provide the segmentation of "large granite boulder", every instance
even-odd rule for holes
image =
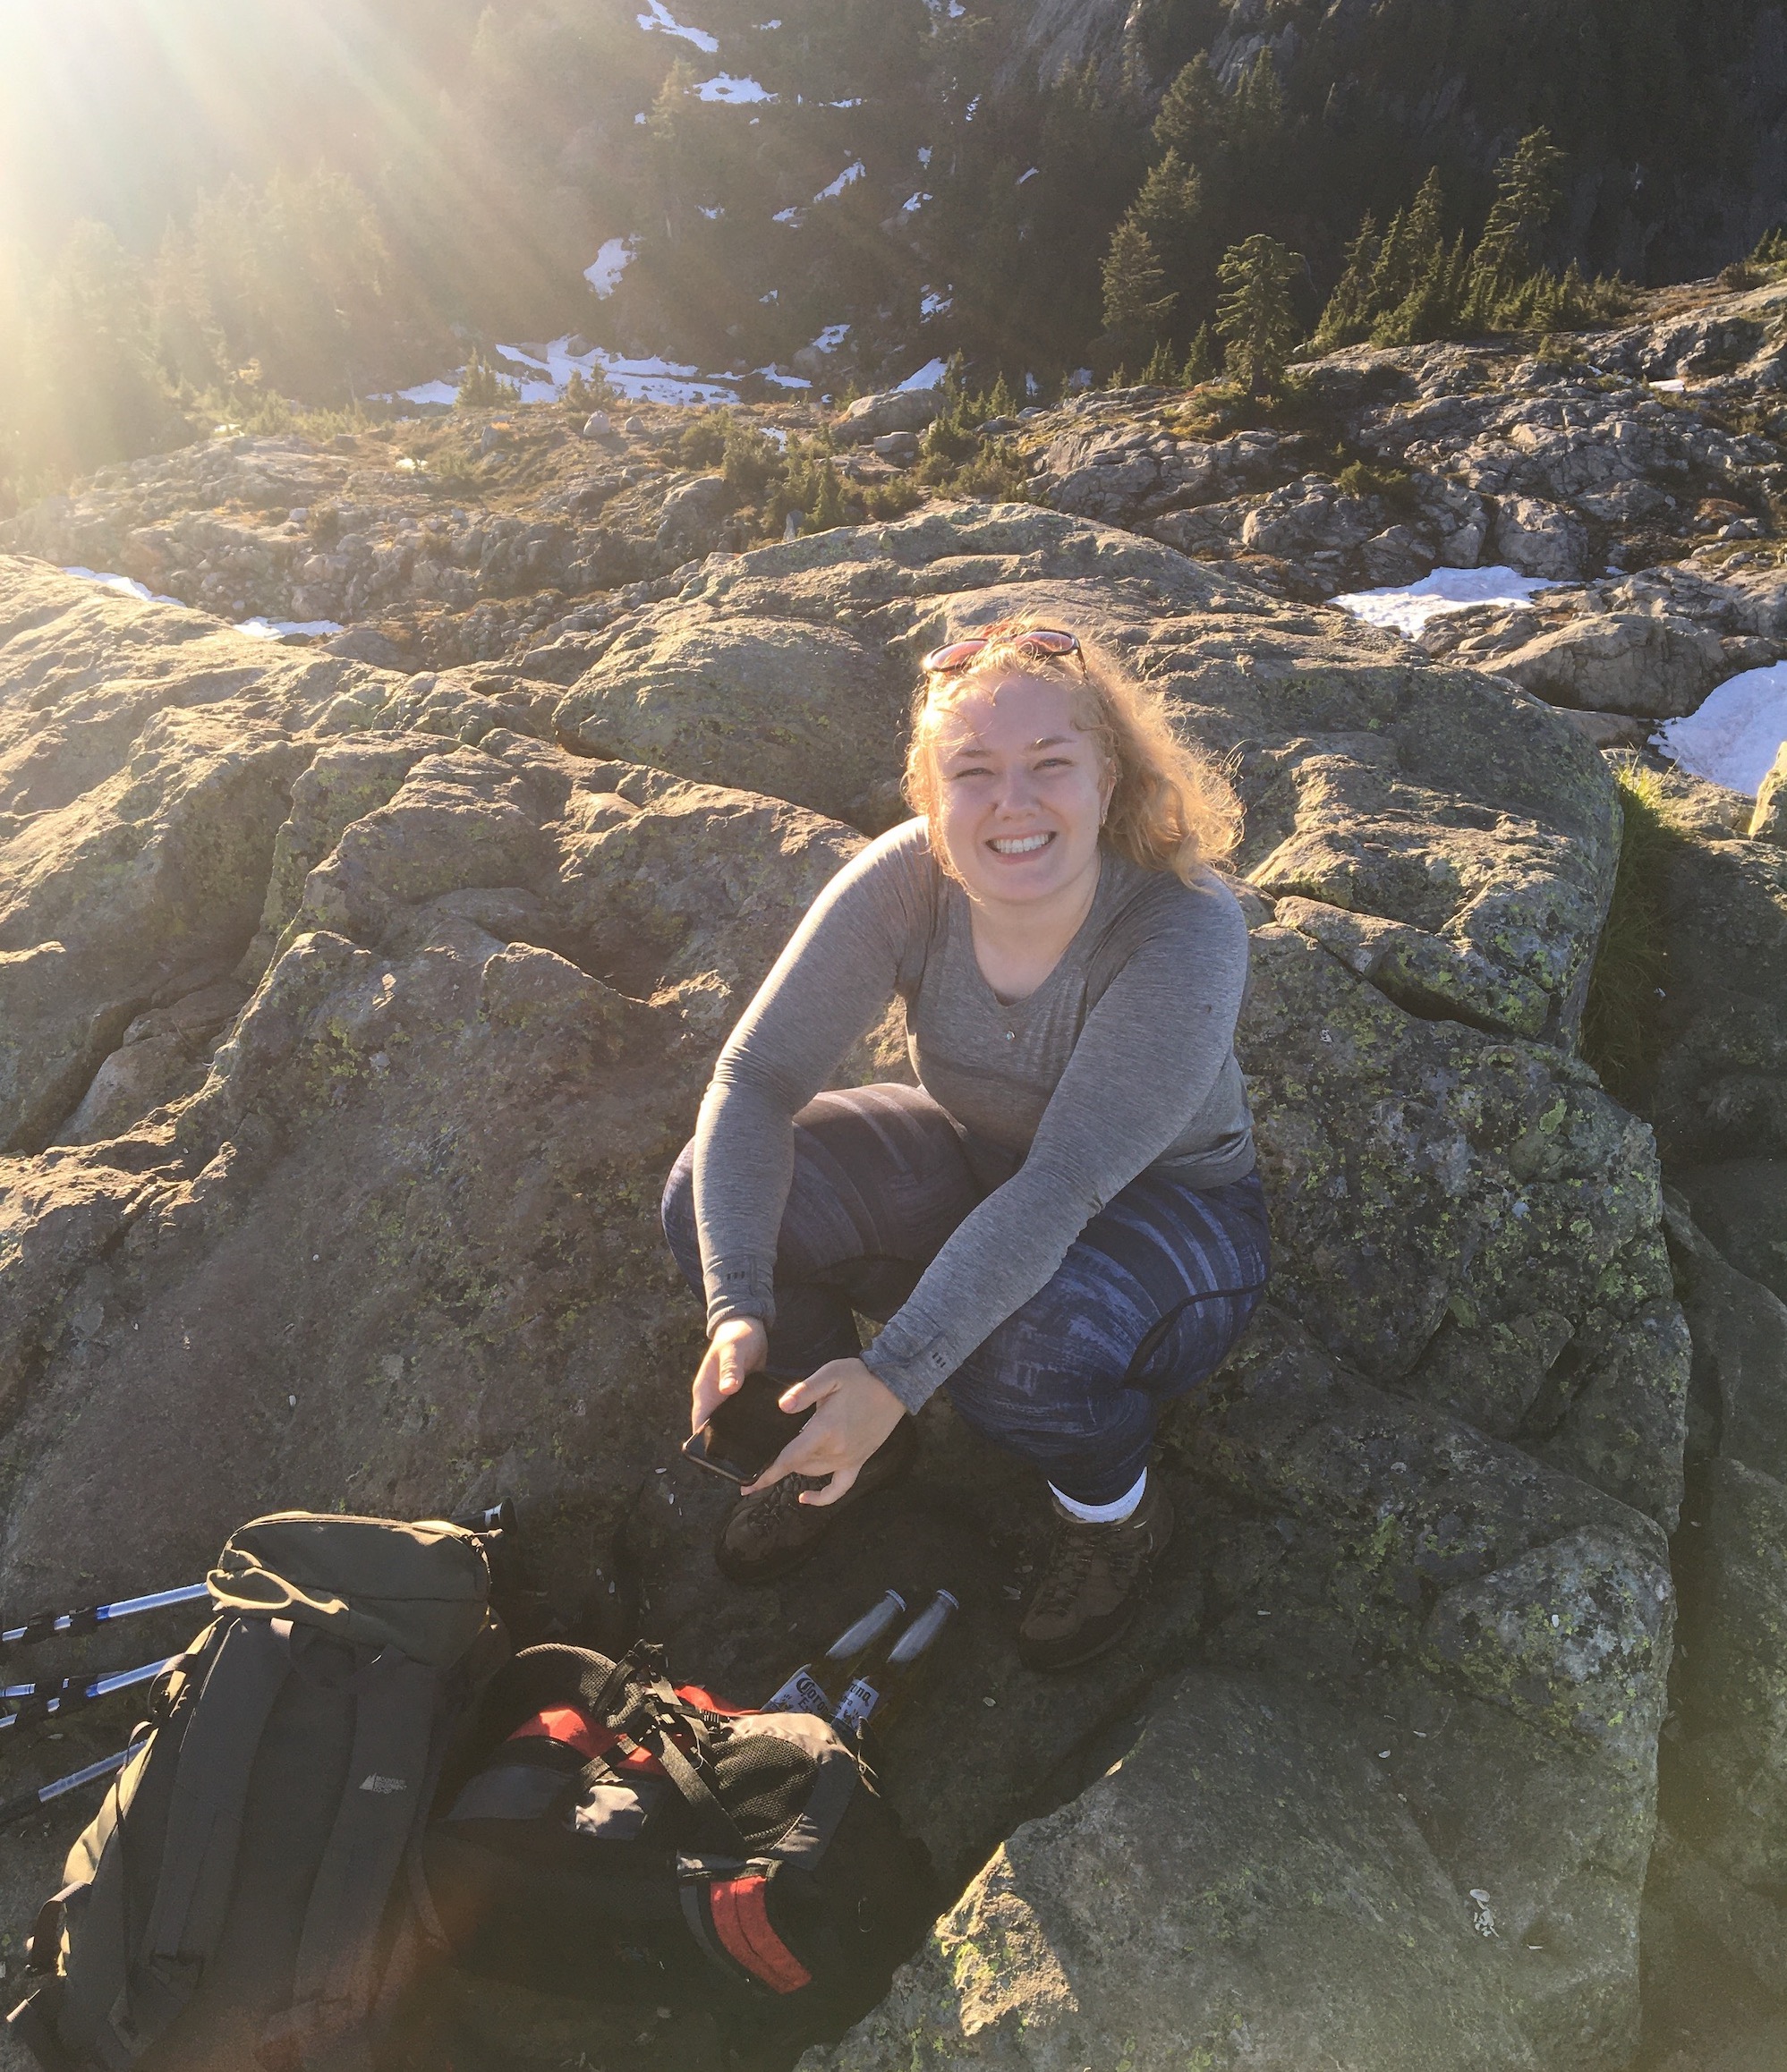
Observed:
[[[1670,771],[1656,779],[1664,835],[1655,866],[1659,944],[1665,958],[1651,1061],[1631,1097],[1655,1130],[1664,1159],[1674,1169],[1748,1158],[1787,1156],[1787,849],[1745,836],[1752,802],[1698,779]]]
[[[73,864],[26,878],[47,819],[73,846],[127,845],[115,771],[157,749],[154,710],[89,782],[58,745],[59,801],[13,808],[0,864],[21,873],[7,950],[38,962],[40,1048],[66,1023],[92,1064],[38,1097],[40,1135],[0,1165],[0,1473],[8,1490],[0,1601],[43,1601],[198,1572],[231,1524],[277,1503],[434,1513],[514,1492],[555,1588],[623,1624],[633,1597],[679,1667],[753,1697],[888,1581],[957,1586],[966,1605],[958,1652],[889,1737],[889,1785],[957,1890],[1038,1803],[1071,1798],[1116,1724],[1140,1711],[1162,1750],[1211,1747],[1213,1790],[1237,1819],[1249,1778],[1288,1783],[1229,1915],[1281,1954],[1307,1932],[1309,1881],[1337,1904],[1323,1965],[1285,2003],[1274,2048],[1373,2049],[1396,2065],[1429,2035],[1432,2066],[1621,2065],[1636,2034],[1635,1946],[1673,1605],[1661,1537],[1678,1504],[1687,1351],[1661,1244],[1652,1144],[1572,1055],[1575,1026],[1615,866],[1618,817],[1605,767],[1543,703],[1320,612],[1290,610],[1153,542],[1031,507],[966,505],[714,560],[667,599],[623,609],[574,699],[619,735],[575,735],[562,688],[486,671],[406,679],[335,661],[302,697],[230,720],[268,794],[192,985],[177,1072],[127,1070],[129,1027],[163,1007],[133,991],[117,1029],[90,1033],[90,989],[47,947],[72,905]],[[934,641],[1023,607],[1100,633],[1170,696],[1181,725],[1239,773],[1258,973],[1242,1037],[1282,1261],[1275,1302],[1219,1389],[1174,1419],[1162,1466],[1184,1522],[1146,1615],[1119,1658],[1053,1682],[1020,1668],[1009,1624],[1046,1523],[1026,1477],[967,1438],[941,1400],[924,1414],[918,1474],[872,1505],[821,1570],[751,1593],[716,1580],[705,1548],[727,1496],[674,1456],[698,1320],[657,1238],[654,1204],[719,1040],[804,906],[862,836],[810,802],[850,808],[897,777],[900,678]],[[1211,1959],[1147,2012],[1148,2035],[1225,2036],[1267,1976]],[[1118,2008],[1150,1929],[1118,1887],[1104,1953],[1067,1974],[1093,2010]],[[182,676],[184,614],[108,601],[186,716],[208,679]],[[573,2046],[562,2011],[504,2026],[520,2062],[620,2061],[627,2042],[597,2019]],[[1186,1834],[1193,1804],[1139,1761],[1120,1821]],[[0,602],[76,611],[88,594],[29,565],[0,562]],[[1022,1940],[986,1945],[988,2007],[1022,1994]],[[13,1917],[53,1870],[48,1836],[4,1871]],[[21,690],[0,703],[21,759],[53,721]],[[1100,1800],[1057,1818],[1064,1864],[1107,1817]],[[1446,1991],[1482,2018],[1440,2034],[1427,2003]],[[223,1029],[207,1022],[225,981],[251,990]],[[69,1752],[22,1737],[44,1776]]]
[[[906,675],[872,645],[843,630],[760,616],[722,617],[702,604],[677,604],[617,634],[605,653],[565,696],[555,715],[561,740],[584,752],[630,758],[700,779],[743,784],[878,829],[899,817],[892,782],[899,764]]]
[[[1663,718],[1695,712],[1711,689],[1732,672],[1722,641],[1715,633],[1673,616],[1630,613],[1593,616],[1572,620],[1495,658],[1495,671],[1559,706]]]
[[[1689,1202],[1697,1223],[1734,1267],[1787,1302],[1787,1159],[1746,1159],[1679,1171],[1671,1177]]]
[[[1660,2017],[1689,2009],[1694,1975],[1710,1961],[1730,1966],[1752,1992],[1787,2000],[1787,1907],[1781,1903],[1780,1866],[1787,1849],[1787,1569],[1781,1558],[1787,1516],[1787,1303],[1736,1269],[1692,1219],[1685,1195],[1665,1193],[1668,1239],[1693,1346],[1687,1498],[1673,1556],[1689,1645],[1680,1652],[1671,1679],[1672,1713],[1662,1739],[1660,1840],[1646,1896],[1645,1934]],[[1720,1192],[1702,1188],[1700,1199],[1718,1205]]]
[[[0,1148],[35,1150],[72,1110],[132,1021],[226,977],[253,932],[276,836],[309,752],[294,739],[336,699],[362,686],[372,674],[357,664],[289,651],[235,635],[198,612],[139,603],[28,563],[12,561],[0,599]]]

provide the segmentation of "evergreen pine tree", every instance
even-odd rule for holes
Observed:
[[[1204,232],[1203,186],[1197,172],[1185,162],[1177,149],[1170,148],[1150,171],[1127,215],[1145,233],[1169,281],[1179,294],[1208,267],[1207,239]]]
[[[1128,352],[1147,357],[1176,299],[1171,293],[1162,294],[1165,274],[1148,234],[1128,215],[1114,230],[1103,267],[1103,317],[1107,339],[1119,354]]]
[[[1017,395],[1001,369],[991,389],[983,399],[984,408],[983,421],[988,419],[1015,417],[1021,405]]]
[[[1177,76],[1163,97],[1153,126],[1153,140],[1163,152],[1175,150],[1184,165],[1196,168],[1206,167],[1227,147],[1230,132],[1230,103],[1216,77],[1206,52],[1200,52]]]
[[[1189,389],[1214,379],[1217,369],[1217,361],[1211,324],[1205,321],[1193,337],[1179,375],[1180,385]]]
[[[1140,378],[1142,383],[1148,386],[1169,387],[1179,386],[1179,362],[1170,345],[1164,339],[1156,347],[1153,355],[1144,369]]]
[[[1218,306],[1216,328],[1228,341],[1229,370],[1255,397],[1279,385],[1299,332],[1289,288],[1305,264],[1302,257],[1264,234],[1255,234],[1225,253],[1219,267],[1219,278],[1225,293]]]
[[[1497,197],[1471,259],[1470,281],[1462,317],[1468,326],[1490,328],[1518,322],[1525,290],[1536,269],[1534,246],[1538,233],[1553,217],[1562,198],[1559,174],[1565,155],[1552,144],[1548,130],[1542,128],[1525,136],[1497,168]]]
[[[1327,302],[1312,339],[1313,347],[1323,353],[1359,343],[1369,336],[1374,312],[1372,290],[1383,243],[1374,217],[1367,212],[1346,252],[1343,271]]]
[[[501,378],[492,365],[484,360],[476,347],[462,376],[455,401],[458,408],[490,408],[512,404],[519,402],[519,390],[515,386]]]
[[[1470,265],[1464,232],[1459,231],[1450,247],[1436,243],[1402,299],[1380,315],[1369,334],[1374,345],[1391,346],[1425,343],[1458,334],[1468,289]]]
[[[1402,304],[1411,293],[1432,280],[1443,251],[1443,194],[1436,167],[1430,170],[1414,202],[1392,220],[1373,284],[1375,312],[1380,315]]]
[[[1251,163],[1261,163],[1274,152],[1281,140],[1287,121],[1283,92],[1271,49],[1263,46],[1251,66],[1242,74],[1230,107],[1229,139],[1233,149]]]
[[[824,459],[817,469],[817,492],[806,530],[819,531],[832,529],[848,522],[848,514],[844,502],[840,480],[830,459]]]
[[[140,268],[108,226],[84,219],[71,229],[34,314],[24,384],[35,391],[39,412],[35,430],[44,458],[61,466],[92,466],[98,461],[148,450],[168,426],[170,412],[166,386],[155,359],[149,312]]]

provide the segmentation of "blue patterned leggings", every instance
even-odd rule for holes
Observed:
[[[1216,1189],[1197,1190],[1150,1169],[1125,1187],[1087,1225],[1046,1286],[991,1332],[945,1385],[958,1414],[986,1438],[1040,1466],[1061,1492],[1090,1506],[1115,1502],[1144,1473],[1162,1405],[1204,1382],[1227,1354],[1260,1298],[1272,1261],[1264,1194],[1257,1175]],[[883,1322],[905,1302],[931,1258],[982,1198],[952,1121],[923,1091],[897,1083],[821,1094],[794,1118],[795,1176],[779,1232],[769,1372],[795,1380],[861,1349],[853,1311]],[[663,1226],[679,1267],[698,1295],[703,1281],[694,1213],[693,1145],[680,1154],[663,1193]]]

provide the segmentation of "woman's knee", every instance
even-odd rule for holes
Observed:
[[[1072,1356],[1072,1347],[1059,1338],[1045,1346],[1030,1332],[1011,1329],[1008,1319],[964,1363],[947,1386],[953,1404],[968,1422],[992,1437],[1048,1431],[1068,1445],[1097,1442],[1119,1410],[1118,1399],[1123,1392],[1123,1365],[1095,1358],[1089,1363]]]

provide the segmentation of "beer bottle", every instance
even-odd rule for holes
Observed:
[[[868,1660],[847,1690],[831,1718],[832,1728],[847,1739],[859,1738],[872,1716],[883,1719],[916,1680],[921,1662],[931,1652],[952,1615],[959,1609],[958,1601],[949,1591],[939,1591],[932,1602],[884,1652]]]
[[[838,1636],[817,1663],[806,1663],[796,1669],[763,1705],[762,1711],[808,1711],[825,1720],[838,1703],[835,1694],[843,1692],[906,1609],[905,1599],[896,1591],[888,1590],[877,1603]]]

